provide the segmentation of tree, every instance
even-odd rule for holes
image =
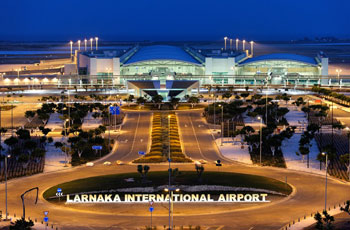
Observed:
[[[201,182],[202,180],[202,175],[204,171],[204,166],[201,164],[195,164],[195,168],[197,173],[198,181]]]
[[[190,103],[192,108],[194,108],[194,104],[199,103],[199,98],[194,96],[190,96],[187,100],[188,103]]]
[[[12,136],[8,138],[6,139],[5,139],[4,143],[8,146],[9,146],[11,150],[12,150],[14,146],[18,143],[18,139],[15,137]]]
[[[345,207],[341,207],[340,210],[347,213],[349,216],[350,214],[350,201],[349,199],[346,203]]]
[[[142,166],[144,165],[139,165],[137,167],[137,171],[140,173],[142,180],[143,183],[146,179],[146,176],[150,169],[151,168],[147,165]]]
[[[228,99],[231,97],[232,97],[232,93],[230,92],[226,92],[222,94],[222,98],[223,100]]]
[[[136,101],[136,102],[138,105],[146,103],[148,101],[143,97],[138,97]]]
[[[323,216],[318,212],[315,214],[314,218],[316,221],[316,229],[319,230],[333,230],[334,228],[333,224],[334,220],[334,217],[329,215],[327,211],[325,210],[322,212]]]
[[[162,108],[161,107],[161,104],[163,100],[163,97],[160,95],[158,94],[152,97],[152,101],[156,107],[156,105],[158,105],[158,109]]]
[[[134,95],[129,95],[129,97],[127,99],[128,107],[129,105],[129,104],[131,101],[132,103],[135,98]]]
[[[180,98],[172,97],[171,96],[170,103],[172,105],[173,109],[175,109],[176,110],[180,100]]]
[[[23,218],[16,220],[14,224],[10,226],[10,230],[28,230],[33,229],[31,228],[35,225],[34,224],[32,220],[27,221]]]
[[[26,111],[25,114],[26,119],[27,117],[28,123],[32,123],[31,122],[33,119],[36,113],[33,111]]]
[[[249,93],[247,92],[245,93],[241,93],[240,96],[244,98],[244,103],[246,100],[246,99],[249,95]]]

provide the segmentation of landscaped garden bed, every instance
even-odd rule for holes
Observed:
[[[182,151],[179,135],[178,129],[177,118],[174,113],[154,113],[153,117],[152,126],[152,142],[150,150],[146,155],[140,158],[133,161],[133,163],[157,163],[166,162],[170,156],[171,162],[192,162],[192,160],[185,156],[185,155]]]

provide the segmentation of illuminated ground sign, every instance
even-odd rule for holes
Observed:
[[[121,195],[117,194],[78,194],[74,195],[66,195],[66,203],[70,204],[75,203],[147,203],[151,201],[156,202],[169,202],[169,194],[125,194]],[[173,194],[171,200],[174,202],[231,202],[248,203],[271,202],[265,198],[269,195],[266,193],[255,193],[251,194],[245,193],[230,193],[228,194],[221,194],[213,196],[210,194]]]

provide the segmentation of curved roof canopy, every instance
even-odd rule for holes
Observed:
[[[124,63],[124,65],[128,65],[140,62],[156,60],[171,60],[176,61],[185,62],[197,65],[198,65],[202,64],[199,62],[188,53],[181,48],[180,47],[164,45],[155,45],[151,46],[146,46],[141,48],[132,56]]]
[[[306,64],[313,65],[317,65],[318,63],[315,58],[313,58],[305,56],[293,54],[283,53],[274,53],[276,54],[271,54],[258,56],[253,58],[247,59],[240,63],[240,65],[251,64],[249,63],[268,61],[287,61],[300,62]]]

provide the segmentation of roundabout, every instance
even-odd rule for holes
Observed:
[[[133,173],[115,174],[81,179],[68,182],[51,187],[43,193],[43,197],[48,201],[63,208],[75,209],[80,211],[84,211],[108,214],[112,211],[116,215],[133,215],[144,216],[150,201],[155,208],[154,214],[162,216],[167,215],[168,211],[166,206],[169,201],[168,193],[166,192],[168,180],[168,173],[164,171],[158,171],[156,172],[149,172],[146,178],[142,178],[139,174]],[[292,193],[292,187],[289,185],[275,179],[259,176],[237,173],[215,172],[212,171],[206,172],[199,178],[195,171],[179,171],[177,177],[171,179],[173,185],[177,191],[173,194],[171,202],[174,202],[174,214],[178,216],[220,213],[227,212],[273,204],[278,201],[282,201]],[[59,188],[64,193],[58,195],[56,192]]]

